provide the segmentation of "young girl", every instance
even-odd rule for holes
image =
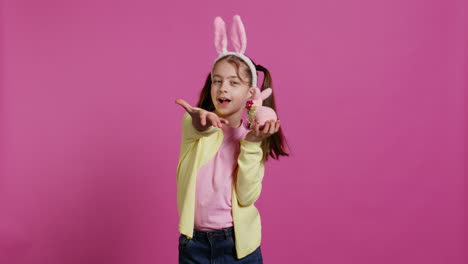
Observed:
[[[261,90],[271,87],[271,77],[269,71],[260,65],[256,65],[244,53],[246,45],[245,31],[239,16],[234,16],[233,29],[231,38],[235,45],[236,52],[227,52],[227,42],[224,22],[218,16],[215,20],[215,45],[219,54],[201,92],[197,107],[193,107],[181,98],[175,101],[186,110],[182,120],[182,136],[181,149],[177,171],[177,197],[179,217],[179,263],[263,263],[260,246],[261,240],[261,222],[259,213],[254,204],[260,195],[264,173],[264,164],[268,156],[277,159],[281,156],[287,156],[283,146],[284,139],[280,127],[280,121],[268,120],[261,129],[258,123],[251,123],[248,129],[241,117],[248,100],[252,99],[257,82],[257,70],[265,73]],[[273,96],[264,101],[263,105],[276,109]]]

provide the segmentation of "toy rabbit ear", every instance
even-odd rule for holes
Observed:
[[[262,101],[268,98],[272,93],[272,89],[271,88],[268,88],[264,89],[261,93],[261,95]]]
[[[222,18],[218,16],[218,17],[215,18],[214,23],[215,30],[214,31],[214,39],[216,51],[220,54],[227,52],[227,36],[225,23]]]
[[[233,18],[232,28],[230,33],[231,41],[235,51],[239,53],[244,54],[246,49],[247,41],[247,39],[245,29],[243,24],[239,15],[235,15]]]

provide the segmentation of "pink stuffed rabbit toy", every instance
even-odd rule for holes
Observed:
[[[264,100],[269,97],[272,93],[272,88],[267,88],[262,91],[261,92],[259,88],[255,87],[255,90],[251,100],[248,101],[246,105],[247,112],[247,116],[249,123],[259,122],[260,129],[262,129],[266,121],[271,120],[277,120],[277,116],[274,110],[270,107],[262,106]]]

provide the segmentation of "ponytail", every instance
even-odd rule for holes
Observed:
[[[285,150],[286,139],[283,134],[281,127],[280,127],[278,132],[269,137],[262,141],[263,158],[266,162],[269,156],[274,159],[278,160],[280,156],[290,156]],[[264,73],[264,79],[262,85],[260,89],[262,91],[267,88],[273,88],[272,79],[270,73],[267,68],[266,68],[261,65],[256,65],[256,70]],[[263,105],[271,108],[277,112],[274,97],[274,91],[270,96],[263,101]]]

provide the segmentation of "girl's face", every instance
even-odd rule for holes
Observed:
[[[216,114],[221,117],[229,117],[238,114],[240,117],[247,101],[250,99],[253,93],[254,89],[250,87],[249,83],[243,82],[237,74],[235,66],[224,60],[220,60],[215,66],[213,72],[211,90],[211,95]],[[238,70],[243,80],[247,80],[247,76],[243,73],[245,65],[244,65]]]

